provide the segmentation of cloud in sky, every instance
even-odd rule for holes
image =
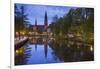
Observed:
[[[59,17],[63,17],[66,13],[67,15],[68,11],[72,8],[68,7],[60,6],[53,6],[43,5],[39,5],[25,4],[16,4],[18,7],[23,6],[25,7],[25,13],[28,14],[28,18],[30,23],[33,24],[35,24],[35,19],[37,19],[37,23],[43,25],[44,23],[44,19],[45,11],[47,12],[48,20],[49,25],[52,21],[53,19],[53,17],[57,15]]]

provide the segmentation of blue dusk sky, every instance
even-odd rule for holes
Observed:
[[[53,17],[57,15],[59,19],[61,17],[62,17],[66,14],[68,13],[71,8],[71,7],[57,6],[41,5],[27,4],[16,4],[19,9],[21,6],[24,6],[25,10],[25,14],[29,15],[27,16],[28,18],[29,23],[33,25],[35,24],[35,19],[37,19],[37,24],[42,25],[44,24],[44,22],[45,10],[47,12],[48,20],[48,24],[49,24],[53,21]]]

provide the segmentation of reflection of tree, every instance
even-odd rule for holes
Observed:
[[[53,50],[55,55],[58,57],[59,57],[60,60],[65,62],[69,62],[82,61],[92,61],[94,59],[93,52],[93,50],[91,53],[90,48],[90,47],[83,44],[85,43],[81,43],[79,46],[79,43],[76,41],[77,42],[73,41],[75,42],[72,41],[70,42],[66,40],[55,40],[57,41],[53,41],[50,45],[50,46]],[[74,43],[71,43],[72,42]]]
[[[16,53],[15,54],[15,65],[22,65],[27,64],[28,60],[29,57],[30,59],[31,53],[30,54],[31,48],[26,45],[27,46],[24,46],[18,49]]]
[[[24,55],[24,47],[19,48],[17,51],[16,49],[15,56],[15,65],[21,65],[25,64]]]

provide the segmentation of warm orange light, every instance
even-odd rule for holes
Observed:
[[[20,53],[18,52],[20,51],[16,50],[16,54]]]
[[[23,36],[25,33],[26,32],[22,32]]]
[[[32,34],[32,32],[29,32],[29,34]]]
[[[16,35],[18,35],[18,32],[16,32]]]

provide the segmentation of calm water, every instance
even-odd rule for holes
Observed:
[[[74,41],[64,40],[53,40],[45,38],[30,38],[30,39],[25,45],[20,48],[21,49],[16,50],[15,55],[15,65],[21,65],[36,64],[42,64],[53,63],[57,63],[70,62],[85,61],[90,61],[94,60],[94,56],[93,45],[90,45]]]

